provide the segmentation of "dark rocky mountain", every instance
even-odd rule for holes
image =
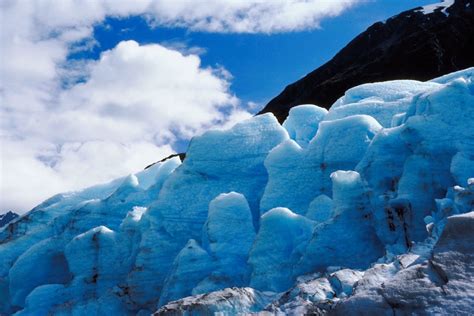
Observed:
[[[456,0],[453,4],[446,2],[444,6],[437,7],[431,12],[420,7],[401,13],[383,22],[378,22],[374,24],[354,39],[328,62],[296,82],[289,85],[276,97],[269,102],[259,114],[269,112],[274,113],[280,122],[284,121],[291,107],[301,104],[309,103],[328,108],[350,88],[364,83],[400,79],[413,79],[423,81],[474,65],[474,0]]]
[[[0,228],[4,227],[6,225],[18,217],[19,217],[19,215],[13,212],[10,211],[4,214],[0,214]]]

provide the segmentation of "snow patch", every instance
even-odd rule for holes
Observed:
[[[449,13],[445,10],[454,4],[455,0],[445,0],[441,2],[429,5],[423,6],[419,11],[423,12],[425,15],[434,13],[437,9],[442,9],[441,12],[447,16],[449,16]]]

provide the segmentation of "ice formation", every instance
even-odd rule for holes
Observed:
[[[293,314],[358,311],[385,314],[398,310],[402,313],[470,313],[474,304],[473,236],[474,221],[474,67],[427,82],[402,80],[362,85],[349,90],[328,112],[313,105],[295,106],[282,126],[270,113],[241,122],[227,131],[210,131],[192,140],[183,163],[177,157],[158,163],[139,173],[81,191],[54,196],[0,230],[0,314],[31,315],[53,314],[70,315],[101,314],[131,315],[201,314],[220,312],[230,314],[256,312]]]
[[[9,223],[19,217],[19,215],[13,212],[10,211],[4,214],[0,214],[0,228],[1,228]]]

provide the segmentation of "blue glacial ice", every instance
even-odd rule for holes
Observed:
[[[283,122],[282,126],[287,130],[289,137],[299,144],[302,147],[306,147],[316,134],[320,121],[324,119],[328,112],[326,109],[309,104],[305,105],[300,105],[290,109],[287,119]]]
[[[332,182],[330,176],[336,170],[353,170],[364,155],[374,137],[382,128],[374,118],[366,115],[355,115],[331,121],[324,121],[320,123],[317,133],[310,143],[307,148],[302,148],[295,142],[291,140],[284,142],[272,150],[265,161],[265,165],[268,171],[269,177],[260,205],[262,214],[272,208],[281,206],[286,207],[298,214],[306,214],[309,205],[313,199],[322,194],[332,197]]]
[[[445,227],[455,232],[462,218],[470,223],[474,199],[474,70],[471,68],[426,82],[403,80],[367,84],[352,88],[327,111],[314,105],[304,105],[293,108],[282,126],[271,113],[240,122],[227,131],[209,131],[191,141],[184,163],[177,158],[158,163],[138,173],[80,191],[58,194],[0,230],[0,314],[32,315],[53,314],[63,315],[108,314],[126,315],[149,314],[157,310],[168,311],[206,307],[205,311],[234,313],[266,310],[276,312],[301,312],[312,302],[348,298],[348,307],[372,300],[374,310],[381,308],[376,293],[385,281],[393,291],[398,291],[398,283],[410,277],[409,265],[432,276],[433,271],[421,264],[434,253],[446,267],[451,267],[443,255],[449,245]],[[474,300],[469,294],[458,311]],[[455,275],[460,285],[466,280]],[[395,298],[404,296],[390,292]]]
[[[269,290],[275,292],[280,292],[285,290],[290,287],[294,280],[293,276],[301,257],[304,253],[306,247],[311,238],[313,227],[312,221],[285,208],[278,207],[271,210],[262,216],[260,229],[249,257],[249,263],[252,268],[252,274],[250,286],[259,290]],[[280,272],[285,270],[285,274]]]

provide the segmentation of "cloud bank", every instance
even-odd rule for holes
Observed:
[[[203,67],[198,54],[164,44],[141,45],[134,41],[121,42],[115,48],[103,52],[98,60],[72,60],[67,57],[71,52],[87,49],[94,45],[93,28],[107,17],[143,16],[152,26],[183,27],[194,31],[248,33],[273,33],[317,28],[322,19],[336,15],[360,1],[355,0],[311,1],[208,0],[204,6],[190,0],[81,1],[67,0],[7,0],[0,3],[2,17],[0,79],[0,144],[1,148],[0,213],[10,210],[24,212],[51,195],[106,181],[141,169],[148,164],[173,152],[172,143],[191,137],[211,127],[227,127],[239,120],[249,117],[249,113],[239,107],[241,102],[230,90],[232,76],[222,67]]]
[[[323,19],[336,16],[345,10],[362,1],[360,0],[239,0],[206,0],[206,5],[196,6],[194,0],[183,0],[173,1],[159,0],[151,2],[148,14],[150,20],[157,25],[185,27],[194,30],[215,32],[254,33],[272,33],[305,30],[318,28]]]

